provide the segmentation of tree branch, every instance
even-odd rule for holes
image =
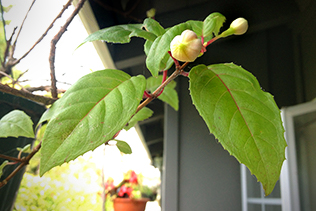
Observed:
[[[13,30],[13,31],[9,39],[9,40],[6,41],[6,46],[3,57],[3,60],[1,64],[2,65],[1,70],[6,73],[9,74],[11,74],[13,65],[10,64],[15,60],[13,57],[14,56],[9,55],[9,48],[10,50],[11,43],[13,36],[14,35],[17,28],[16,26]],[[2,74],[0,74],[0,78],[4,77],[4,75]],[[8,56],[9,56],[9,59],[7,63],[6,60]]]
[[[0,70],[0,74],[1,74],[7,77],[11,80],[12,80],[13,88],[16,83],[23,91],[27,91],[26,90],[23,86],[18,83],[18,81],[15,81],[11,76],[4,72]]]
[[[7,184],[9,180],[13,178],[17,173],[18,172],[25,166],[29,164],[30,159],[38,152],[41,147],[41,141],[32,151],[25,159],[23,158],[20,160],[21,164],[15,169],[14,170],[9,176],[2,181],[0,183],[0,188]]]
[[[29,92],[23,91],[24,90],[19,90],[12,88],[7,85],[4,85],[0,83],[0,91],[17,96],[31,100],[45,105],[49,105],[54,103],[57,99],[50,98],[43,96],[35,95]]]
[[[17,162],[21,162],[21,159],[9,156],[1,154],[0,153],[0,158],[2,158],[6,160],[11,160]]]
[[[15,49],[18,38],[22,29],[24,25],[24,23],[28,15],[36,0],[33,0],[32,4],[31,2],[31,5],[28,10],[27,13],[26,13],[24,18],[21,24],[20,28],[18,32],[15,40],[11,48],[11,54],[12,58],[15,50]]]
[[[55,59],[55,55],[56,45],[59,40],[73,19],[78,13],[82,7],[85,2],[85,0],[80,0],[76,6],[73,12],[67,20],[65,24],[61,27],[60,31],[55,35],[51,42],[51,49],[49,59],[50,67],[51,83],[52,91],[51,89],[52,96],[53,98],[57,98],[57,91],[56,82],[57,82],[55,74],[55,65],[54,67]]]
[[[38,87],[29,87],[25,88],[26,90],[30,92],[39,91],[45,91],[49,92],[51,89],[51,87],[49,86],[40,86]],[[57,92],[60,93],[64,93],[67,91],[63,89],[57,89]]]
[[[65,4],[63,8],[57,16],[52,22],[43,34],[35,43],[22,57],[16,60],[12,63],[13,66],[17,64],[30,53],[37,44],[46,36],[48,32],[53,26],[57,19],[60,18],[63,13],[68,7],[71,4],[72,0],[69,0],[66,5]]]

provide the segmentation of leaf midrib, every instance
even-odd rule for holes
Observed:
[[[238,111],[243,119],[243,120],[245,123],[252,138],[255,144],[257,149],[259,149],[258,144],[257,146],[257,142],[256,142],[253,134],[246,120],[237,103],[233,95],[230,90],[224,82],[220,76],[222,74],[218,74],[213,71],[210,69],[216,76],[221,82],[225,87],[233,100]],[[260,160],[264,163],[264,158],[263,160],[262,152],[259,150],[258,151],[260,156]],[[267,176],[268,178],[269,176],[268,171],[267,169],[263,164],[263,167]],[[269,178],[268,181],[270,180]],[[226,75],[228,75],[227,73]]]
[[[104,96],[90,109],[89,110],[85,116],[79,120],[77,124],[74,126],[72,130],[62,142],[63,144],[64,142],[64,141],[68,139],[74,132],[78,126],[89,114],[93,109],[97,105],[110,93],[112,92],[109,92]],[[50,158],[54,156],[58,150],[55,150],[47,160],[46,164],[44,165],[48,164],[47,163],[50,159]],[[123,82],[118,84],[118,85],[111,89],[112,91],[125,82],[130,79],[130,78],[124,81],[121,81]],[[85,102],[80,102],[83,103]]]

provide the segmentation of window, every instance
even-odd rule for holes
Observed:
[[[285,136],[288,146],[286,149],[286,160],[282,167],[280,179],[277,183],[273,192],[268,197],[264,197],[264,193],[260,183],[257,182],[255,176],[251,175],[246,166],[241,165],[242,205],[242,211],[301,211],[299,210],[309,211],[316,210],[316,200],[312,200],[316,198],[316,152],[315,154],[316,148],[316,101],[281,109],[282,117],[285,129]]]
[[[242,210],[245,211],[282,211],[282,202],[281,195],[280,182],[278,181],[273,191],[268,197],[264,197],[264,192],[261,183],[258,183],[256,177],[250,173],[248,169],[245,165],[241,164],[241,176],[242,182],[241,180],[242,188]]]

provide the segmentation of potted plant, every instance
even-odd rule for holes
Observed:
[[[156,199],[157,191],[157,187],[150,187],[146,185],[142,184],[142,180],[141,175],[137,175],[134,170],[129,170],[124,176],[124,180],[114,187],[114,181],[111,177],[106,181],[105,186],[106,194],[111,196],[110,198],[113,202],[113,206],[115,211],[141,211],[145,210],[146,204],[148,201],[152,201]]]

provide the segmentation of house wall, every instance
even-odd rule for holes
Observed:
[[[181,105],[179,113],[179,138],[180,142],[179,147],[179,210],[237,210],[241,209],[240,186],[240,180],[239,165],[235,158],[228,154],[209,131],[203,120],[198,114],[191,102],[190,97],[186,91],[180,93]],[[179,85],[180,90],[188,90],[188,80],[185,78],[180,78]]]
[[[294,39],[296,46],[296,65],[297,71],[301,73],[301,79],[302,83],[301,92],[303,97],[302,102],[313,100],[316,96],[316,90],[315,86],[316,76],[316,18],[316,2],[311,0],[312,1],[306,1],[306,3],[301,5],[301,10],[300,14],[297,18],[292,25],[294,33]]]

